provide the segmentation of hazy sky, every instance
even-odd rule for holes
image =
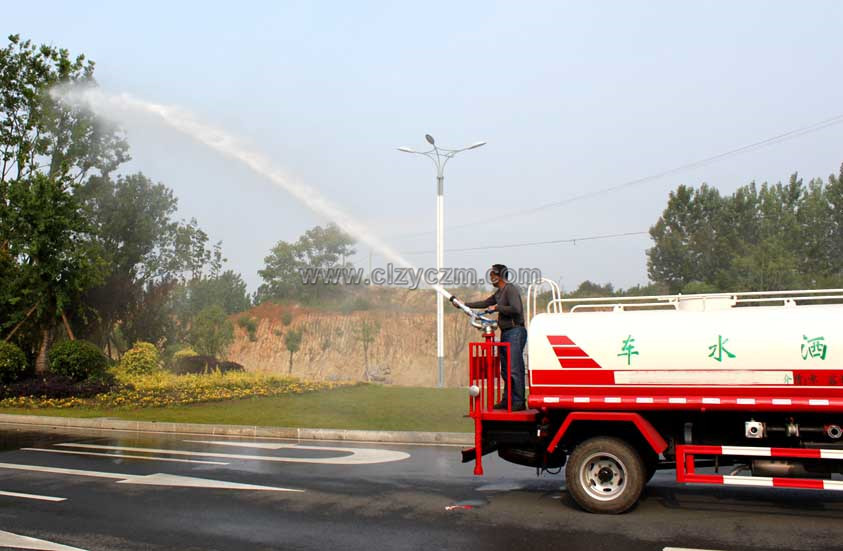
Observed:
[[[840,30],[843,26],[843,2],[338,2],[240,2],[39,2],[37,9],[22,1],[6,4],[0,30],[83,53],[97,62],[96,76],[104,89],[180,106],[248,141],[301,181],[316,187],[380,233],[400,251],[433,251],[434,241],[433,231],[435,191],[434,169],[426,159],[397,152],[396,146],[422,147],[425,132],[447,147],[487,139],[488,145],[455,158],[446,171],[446,225],[477,223],[446,231],[446,247],[458,248],[645,231],[656,221],[672,188],[708,182],[727,193],[751,181],[780,181],[795,171],[808,178],[836,173],[843,161],[843,124],[667,177],[529,215],[506,214],[624,183],[843,114]],[[124,171],[140,171],[176,190],[182,218],[196,217],[214,240],[221,239],[229,262],[255,289],[263,258],[278,239],[293,240],[309,227],[325,223],[276,187],[159,125],[134,121],[127,128],[133,160]],[[577,243],[446,254],[447,265],[483,268],[494,262],[538,268],[570,289],[586,278],[623,287],[646,282],[647,235]],[[425,267],[433,264],[433,253],[407,257]],[[368,250],[362,247],[357,262],[368,265]]]

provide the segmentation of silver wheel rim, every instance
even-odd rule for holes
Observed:
[[[579,472],[581,485],[591,498],[601,501],[610,501],[615,499],[623,493],[627,484],[627,469],[621,460],[613,454],[602,452],[598,452],[587,457],[583,462]]]

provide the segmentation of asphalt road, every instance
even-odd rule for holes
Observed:
[[[470,465],[461,465],[457,447],[335,443],[301,443],[280,440],[90,432],[44,432],[0,427],[0,548],[115,550],[168,549],[197,550],[286,549],[563,550],[660,550],[671,547],[729,550],[772,549],[843,549],[843,495],[837,493],[677,485],[668,472],[658,473],[648,487],[644,501],[632,512],[618,516],[590,515],[577,509],[565,492],[563,475],[537,477],[533,469],[511,465],[487,455],[485,477],[473,477]]]

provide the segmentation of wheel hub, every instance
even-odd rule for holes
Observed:
[[[607,467],[602,467],[597,474],[598,479],[603,483],[606,483],[611,481],[614,475],[611,469]]]
[[[606,453],[595,453],[588,457],[582,464],[580,471],[580,476],[583,488],[594,498],[603,501],[608,501],[616,498],[625,490],[627,482],[627,468],[619,458],[612,454]]]

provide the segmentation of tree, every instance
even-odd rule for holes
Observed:
[[[763,184],[759,187],[754,183],[741,187],[729,196],[722,196],[714,189],[704,185],[697,190],[682,185],[670,195],[667,207],[650,232],[654,245],[648,252],[648,273],[654,283],[666,286],[671,292],[760,291],[813,287],[838,286],[843,283],[843,193],[840,176],[831,175],[826,184],[819,178],[806,183],[794,173],[786,183]]]
[[[175,312],[181,319],[190,319],[203,309],[212,305],[219,305],[227,315],[243,312],[251,307],[251,301],[247,291],[247,287],[241,275],[231,270],[228,270],[215,276],[205,277],[189,280],[179,286],[174,296]]]
[[[576,290],[566,296],[573,298],[601,297],[612,296],[616,294],[613,285],[609,283],[602,285],[592,282],[589,280],[585,280],[578,286]]]
[[[289,353],[289,364],[288,373],[292,375],[293,365],[293,357],[295,353],[299,351],[302,340],[302,330],[289,329],[284,335],[284,340],[285,346]]]
[[[160,300],[162,289],[171,290],[173,285],[165,283],[174,276],[165,264],[164,253],[172,241],[177,226],[171,219],[177,208],[177,201],[171,190],[162,184],[155,184],[142,174],[138,173],[113,179],[107,176],[92,177],[78,190],[86,213],[94,228],[92,240],[108,263],[108,269],[102,284],[88,290],[83,300],[96,314],[82,321],[88,337],[110,349],[114,339],[112,333],[118,322],[134,328],[148,325],[135,318],[140,317],[152,318],[161,316],[147,309],[165,305],[167,300]],[[155,342],[160,335],[149,334],[137,335],[138,340]]]
[[[264,282],[259,288],[257,298],[258,302],[270,299],[297,299],[303,302],[316,301],[336,295],[339,281],[329,281],[328,273],[352,267],[345,259],[354,254],[353,239],[333,224],[323,227],[317,226],[309,230],[294,243],[279,241],[265,259],[265,268],[258,272]]]
[[[40,342],[35,370],[40,373],[47,369],[47,353],[53,338],[53,327],[59,318],[64,320],[69,336],[74,338],[65,318],[66,310],[76,304],[84,291],[100,281],[103,262],[85,236],[90,229],[67,183],[36,172],[24,183],[20,181],[9,189],[8,198],[6,240],[10,257],[16,261],[21,295],[18,299],[22,304],[35,306],[34,320],[39,330]]]
[[[94,64],[81,56],[72,59],[67,50],[35,45],[12,34],[7,46],[0,51],[0,249],[5,257],[4,284],[11,282],[18,290],[0,309],[11,314],[5,325],[27,321],[36,335],[38,352],[37,369],[46,368],[46,353],[50,345],[57,315],[63,320],[68,333],[73,336],[64,313],[85,288],[96,282],[98,258],[83,241],[90,230],[81,216],[75,194],[79,184],[92,173],[107,174],[128,159],[128,147],[121,133],[113,126],[97,119],[87,110],[61,104],[48,93],[54,86],[68,84],[93,86]]]
[[[364,380],[369,381],[369,347],[375,340],[381,328],[379,322],[364,320],[354,328],[353,337],[362,344],[364,355],[364,371],[363,376]]]
[[[36,172],[46,172],[50,177],[62,174],[70,176],[73,183],[80,183],[92,170],[106,175],[128,159],[128,143],[115,126],[97,118],[87,109],[66,106],[50,95],[50,90],[58,85],[94,86],[94,64],[82,55],[72,58],[67,50],[45,45],[37,46],[28,40],[21,40],[19,35],[11,35],[7,46],[0,51],[0,156],[0,206],[6,201],[7,186],[12,182],[29,178]]]
[[[218,357],[234,339],[234,331],[232,323],[228,320],[222,307],[218,305],[212,305],[200,311],[193,321],[190,330],[190,344],[201,354]]]
[[[210,304],[231,300],[224,287],[218,286],[208,290],[205,295],[222,293],[223,299],[192,301],[188,312],[179,312],[180,295],[191,294],[184,289],[189,285],[202,287],[206,273],[218,278],[223,260],[219,244],[209,248],[207,234],[200,229],[196,221],[181,222],[174,219],[178,203],[172,191],[162,183],[155,183],[141,173],[115,177],[94,176],[78,190],[87,214],[95,228],[93,241],[109,264],[103,284],[89,290],[84,298],[85,305],[95,313],[83,320],[88,337],[111,349],[118,324],[130,343],[136,340],[154,342],[176,339],[176,328],[184,333],[197,313]],[[174,308],[180,323],[173,324]],[[223,276],[227,280],[233,279],[234,273]]]

